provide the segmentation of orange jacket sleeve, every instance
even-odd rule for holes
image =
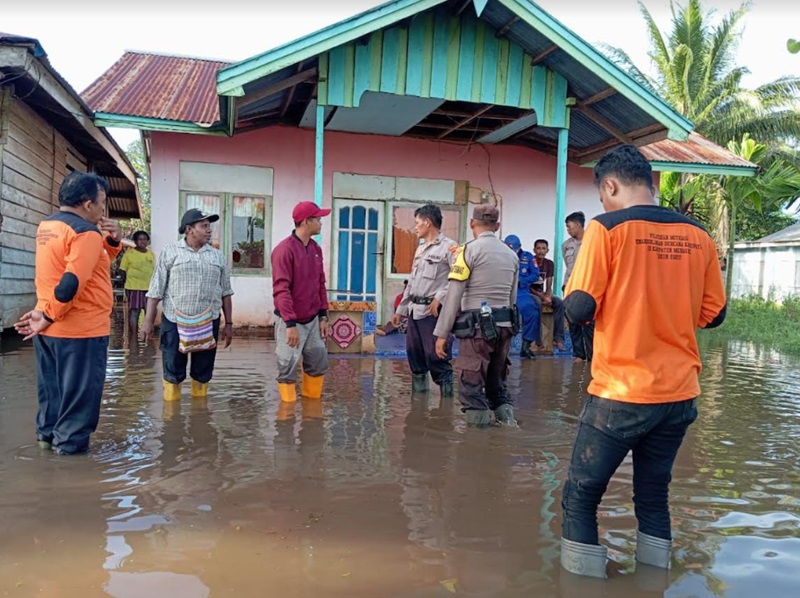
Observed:
[[[75,298],[82,291],[97,265],[104,247],[104,240],[97,232],[91,231],[77,234],[67,243],[67,252],[65,258],[66,266],[58,284],[42,298],[37,306],[49,320],[56,322],[62,320],[71,309]],[[116,252],[120,251],[118,246]]]

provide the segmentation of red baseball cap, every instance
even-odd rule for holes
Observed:
[[[297,223],[301,222],[309,218],[322,217],[329,215],[332,211],[329,209],[324,209],[320,207],[313,202],[308,201],[304,201],[297,204],[294,208],[292,214],[293,221]]]

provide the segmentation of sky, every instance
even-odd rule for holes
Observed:
[[[140,50],[179,55],[232,60],[241,60],[260,53],[380,4],[382,0],[264,0],[257,2],[241,0],[207,3],[183,0],[142,0],[124,3],[112,0],[31,0],[27,2],[4,3],[0,20],[0,31],[37,38],[45,49],[53,66],[80,93],[116,61],[127,50]],[[800,3],[783,0],[752,0],[750,10],[743,20],[744,28],[737,61],[751,71],[743,84],[753,87],[783,76],[800,72],[800,55],[789,54],[786,48],[787,38],[800,38]],[[537,4],[590,43],[606,43],[624,49],[642,69],[648,65],[648,36],[636,0],[538,0]],[[668,0],[643,0],[663,32],[670,22],[670,6]],[[735,0],[704,0],[703,5],[720,16],[741,4]],[[111,133],[124,148],[139,136],[136,130],[111,129]]]

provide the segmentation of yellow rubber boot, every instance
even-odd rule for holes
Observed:
[[[303,376],[302,387],[301,392],[302,396],[312,399],[321,399],[324,376],[311,376],[304,373]]]
[[[286,402],[288,403],[297,401],[296,390],[296,385],[293,383],[278,383],[279,392],[282,402]]]
[[[285,421],[294,418],[295,414],[296,403],[290,402],[280,401],[282,402],[278,405],[278,409],[276,415],[276,421]]]
[[[319,419],[323,417],[323,403],[319,400],[302,401],[302,418],[308,420],[315,419]]]
[[[192,379],[191,384],[191,394],[192,398],[206,398],[208,393],[208,383],[202,383]]]
[[[181,387],[180,383],[171,383],[163,379],[163,397],[164,401],[169,402],[176,401],[180,401],[181,397]]]

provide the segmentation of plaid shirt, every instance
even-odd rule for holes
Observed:
[[[219,317],[222,305],[222,298],[233,294],[230,279],[230,273],[224,255],[210,245],[206,245],[196,252],[186,244],[185,238],[181,240],[166,246],[159,255],[147,295],[148,298],[163,300],[163,315],[172,322],[176,321],[176,310],[186,315],[197,315],[211,307],[214,318]]]

